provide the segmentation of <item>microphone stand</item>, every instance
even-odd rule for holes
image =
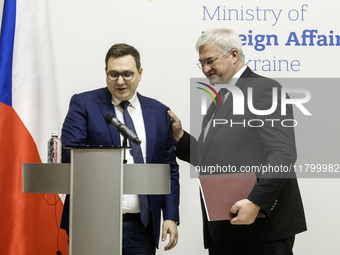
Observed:
[[[124,150],[123,157],[123,164],[126,164],[127,163],[126,154],[126,149],[128,148],[127,145],[127,136],[124,136],[123,141],[123,146],[122,146]]]

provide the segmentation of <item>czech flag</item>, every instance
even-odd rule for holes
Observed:
[[[58,111],[53,69],[53,63],[46,0],[5,0],[2,16],[0,40],[0,253],[8,255],[42,255],[55,254],[59,251],[64,255],[68,254],[67,237],[65,231],[59,229],[61,215],[63,204],[58,194],[29,194],[23,193],[22,180],[22,163],[41,162],[47,162],[47,141],[50,137],[52,131],[58,131],[60,127],[58,117]]]

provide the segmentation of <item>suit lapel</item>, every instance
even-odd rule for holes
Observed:
[[[105,88],[98,93],[97,102],[98,105],[104,118],[104,116],[108,113],[113,113],[115,116],[115,108],[113,104],[112,103],[112,98],[110,93],[108,89],[106,88]],[[117,146],[121,146],[120,137],[120,135],[118,131],[114,128],[112,128],[108,125],[107,124],[108,132],[110,133],[112,145]]]
[[[148,99],[142,96],[138,93],[137,94],[141,105],[144,122],[146,138],[146,163],[151,163],[154,147],[156,140],[156,114],[152,106],[152,105]]]
[[[233,103],[232,97],[233,96],[229,95],[225,102],[220,109],[213,118],[214,119],[227,119],[227,117],[231,112],[232,114],[232,101]],[[213,125],[213,121],[212,121],[205,139],[203,150],[204,154],[209,146],[208,146],[210,143],[210,141],[215,134],[217,130],[221,127],[221,125],[217,125],[215,128]]]

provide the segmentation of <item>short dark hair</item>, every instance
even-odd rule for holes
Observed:
[[[135,60],[137,69],[139,69],[141,66],[140,59],[140,55],[137,49],[130,45],[123,43],[119,43],[121,44],[116,44],[111,47],[108,51],[106,55],[105,61],[106,69],[107,67],[108,61],[110,57],[112,57],[116,58],[128,55],[132,55]]]

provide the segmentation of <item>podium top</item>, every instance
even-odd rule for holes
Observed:
[[[71,176],[71,165],[67,163],[54,164],[46,163],[23,163],[22,166],[23,188],[23,193],[29,193],[70,194]],[[170,166],[167,164],[125,164],[123,167],[123,194],[170,194]],[[96,179],[99,175],[92,176],[93,169],[98,169],[84,159],[82,166],[77,170],[81,174],[74,179],[78,184],[84,175],[88,178]],[[109,164],[104,164],[104,167],[107,167],[109,174],[115,167]],[[83,169],[91,169],[86,173]]]
[[[124,147],[120,146],[106,146],[102,145],[92,146],[93,145],[80,146],[64,145],[63,148],[66,149],[124,149]],[[126,147],[127,149],[131,149],[133,147]]]

